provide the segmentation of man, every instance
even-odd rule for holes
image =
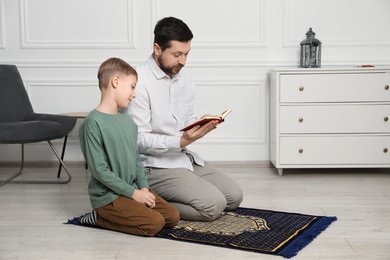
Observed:
[[[191,48],[192,32],[184,22],[174,17],[167,17],[158,22],[154,30],[154,37],[153,53],[149,59],[138,67],[137,99],[132,102],[127,110],[128,114],[134,118],[139,130],[138,147],[147,175],[150,187],[158,194],[178,209],[182,219],[204,221],[211,221],[219,217],[223,211],[236,209],[240,204],[243,198],[242,190],[234,181],[223,173],[212,167],[194,152],[190,151],[186,147],[215,129],[218,122],[212,121],[202,126],[196,126],[184,132],[179,130],[196,120],[194,109],[195,100],[194,87],[192,80],[182,68],[184,67]]]

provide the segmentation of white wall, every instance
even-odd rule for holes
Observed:
[[[379,65],[390,64],[390,0],[240,0],[55,0],[0,0],[0,64],[17,64],[36,112],[57,113],[80,111],[91,111],[99,101],[96,73],[101,62],[110,56],[119,56],[135,66],[146,59],[151,52],[153,27],[160,18],[167,16],[175,16],[184,20],[191,28],[195,36],[187,67],[194,77],[197,88],[197,110],[200,115],[204,113],[218,113],[227,108],[233,109],[226,122],[206,138],[190,147],[208,160],[219,161],[269,161],[268,130],[268,104],[269,92],[268,71],[274,67],[299,65],[299,43],[304,39],[307,29],[311,26],[323,43],[322,66],[370,64]],[[27,145],[26,160],[54,158],[43,144]],[[65,160],[82,161],[77,136],[70,138]],[[12,145],[0,145],[0,161],[18,160],[19,147]],[[60,148],[61,141],[55,143]]]

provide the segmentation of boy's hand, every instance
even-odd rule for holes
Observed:
[[[154,208],[155,206],[155,198],[154,194],[150,192],[148,188],[143,188],[140,190],[135,190],[131,198],[140,203],[142,203],[151,208]]]
[[[184,132],[183,132],[182,136],[180,140],[180,145],[183,149],[184,148],[188,145],[201,138],[216,128],[219,123],[219,121],[217,120],[213,120],[202,126],[197,125],[190,129]]]

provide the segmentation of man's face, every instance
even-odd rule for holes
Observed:
[[[156,42],[154,45],[154,56],[156,61],[159,66],[167,75],[171,77],[179,73],[182,67],[186,64],[186,60],[189,53],[191,49],[191,41],[185,42],[171,41],[171,46],[163,51],[160,46]]]

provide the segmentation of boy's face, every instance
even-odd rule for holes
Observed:
[[[174,41],[170,41],[171,46],[163,51],[157,43],[154,44],[154,55],[157,63],[162,70],[170,77],[179,73],[181,69],[185,66],[188,55],[191,49],[191,41],[185,42]]]
[[[134,75],[130,75],[120,74],[119,76],[118,74],[117,84],[116,99],[117,105],[119,109],[124,109],[128,107],[130,101],[136,97],[135,89],[137,81],[135,76]]]

